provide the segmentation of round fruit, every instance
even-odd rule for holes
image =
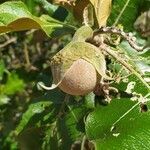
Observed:
[[[87,38],[87,37],[91,37],[93,35],[93,31],[90,27],[86,26],[83,26],[77,30],[71,42],[68,44],[53,57],[51,59],[51,70],[53,78],[53,83],[51,87],[47,87],[41,84],[38,84],[42,87],[47,90],[51,90],[57,87],[58,87],[63,91],[66,93],[73,95],[84,95],[88,93],[89,93],[95,89],[96,85],[102,78],[107,79],[109,79],[105,72],[106,72],[106,63],[105,58],[101,50],[92,44],[87,42],[85,42]]]
[[[70,68],[66,73],[62,81],[58,87],[63,91],[66,93],[73,95],[84,95],[94,90],[95,87],[97,82],[97,73],[93,65],[86,61],[82,59],[78,59],[72,64]]]

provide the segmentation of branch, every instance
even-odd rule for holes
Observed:
[[[0,44],[0,48],[2,48],[10,44],[11,43],[12,43],[16,42],[17,38],[15,37],[14,37],[10,39],[5,42],[6,43]]]
[[[143,46],[139,46],[136,42],[136,37],[134,37],[132,33],[126,33],[121,29],[120,29],[113,27],[102,27],[97,30],[95,32],[94,30],[93,37],[99,34],[108,33],[120,35],[123,39],[127,40],[131,47],[138,51],[143,51],[145,49],[145,45],[143,48]]]

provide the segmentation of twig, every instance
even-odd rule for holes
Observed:
[[[42,54],[41,49],[39,41],[37,44],[36,42],[36,48],[39,55],[41,55]]]
[[[9,40],[11,38],[6,34],[3,35],[6,40]]]
[[[24,43],[24,53],[26,64],[27,67],[31,66],[30,59],[29,60],[29,55],[27,47],[27,45],[28,44]]]
[[[81,145],[81,150],[85,150],[85,148],[84,148],[86,140],[86,136],[84,134]]]
[[[114,27],[102,27],[97,30],[95,32],[94,30],[93,37],[99,34],[107,33],[111,33],[119,35],[126,40],[127,40],[131,47],[138,51],[143,51],[145,47],[141,46],[138,46],[136,42],[136,37],[134,37],[132,33],[125,33],[122,29],[118,29]]]
[[[0,44],[0,48],[2,48],[10,44],[11,43],[12,43],[16,42],[17,38],[15,37],[14,37],[10,39],[5,42],[6,43]]]
[[[30,63],[29,55],[28,51],[27,44],[28,43],[24,42],[24,48],[23,48],[25,60],[25,65],[24,65],[27,71],[34,70],[32,71],[36,71],[39,69],[37,68]]]
[[[28,31],[27,30],[26,35],[28,35],[33,34],[36,30],[37,32],[37,29],[32,29]]]

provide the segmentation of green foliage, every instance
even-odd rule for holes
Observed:
[[[88,38],[92,36],[95,26],[91,28],[84,26],[81,27],[80,21],[84,18],[88,25],[89,16],[85,16],[85,4],[92,3],[97,16],[95,18],[100,18],[99,23],[106,22],[110,10],[107,4],[102,4],[100,8],[107,9],[98,16],[96,9],[101,0],[74,1],[74,4],[63,1],[30,0],[14,1],[8,1],[0,2],[0,84],[0,149],[6,149],[15,150],[20,149],[31,150],[35,149],[38,150],[63,149],[67,150],[82,149],[91,149],[93,143],[96,150],[103,150],[137,149],[141,150],[150,148],[150,128],[149,124],[150,120],[150,112],[148,108],[150,107],[150,60],[149,62],[150,55],[149,48],[142,52],[138,52],[129,45],[127,41],[121,40],[116,47],[107,39],[113,40],[110,33],[101,36],[110,48],[113,56],[103,50],[99,51],[98,47],[94,46],[100,42],[98,36],[94,42]],[[80,58],[84,59],[93,64],[98,72],[105,80],[101,80],[101,84],[104,86],[105,90],[99,89],[98,95],[95,91],[83,96],[70,96],[60,91],[60,88],[47,92],[37,87],[37,82],[42,81],[48,86],[52,81],[52,75],[48,61],[51,58],[55,59],[57,55],[61,60],[59,63],[60,67],[58,72],[64,68],[63,76],[74,61]],[[144,39],[133,29],[133,25],[137,17],[141,10],[146,10],[147,6],[139,0],[114,0],[112,4],[112,10],[108,22],[109,25],[117,25],[121,24],[126,31],[131,31],[137,38],[139,44],[144,45],[148,43],[148,39]],[[70,10],[67,17],[63,14],[58,13],[59,8]],[[107,104],[105,100],[109,95],[112,100]],[[62,21],[56,20],[57,16],[63,17]],[[114,80],[106,80],[108,75]],[[12,37],[16,37],[16,41],[11,41]],[[86,42],[87,36],[90,43]],[[54,58],[53,56],[59,51],[60,51]],[[56,60],[55,65],[59,65]],[[102,84],[106,81],[108,84]],[[65,8],[61,8],[62,4]],[[94,20],[95,24],[98,21]],[[111,1],[108,0],[109,5]],[[54,4],[60,4],[60,6]],[[108,71],[106,69],[106,64]]]
[[[110,25],[115,25],[120,24],[124,26],[122,27],[124,27],[126,31],[131,31],[133,28],[133,24],[135,21],[138,14],[139,4],[140,6],[141,1],[139,0],[115,0],[113,3],[112,11],[110,16],[108,22]]]
[[[4,71],[5,71],[5,65],[3,61],[4,60],[0,60],[0,82],[2,80]]]
[[[140,149],[140,150],[144,149],[148,149],[150,143],[149,142],[150,137],[149,134],[149,122],[150,116],[149,112],[145,113],[141,113],[138,106],[134,107],[132,111],[130,111],[127,115],[122,118],[120,117],[123,115],[132,107],[135,106],[136,103],[127,98],[123,98],[121,99],[114,99],[113,102],[106,107],[100,106],[93,111],[95,112],[90,113],[87,118],[86,121],[86,128],[87,136],[92,140],[93,140],[96,146],[96,149]]]
[[[133,93],[136,95],[136,94],[139,95],[139,94],[143,96],[147,96],[145,95],[149,94],[150,90],[149,85],[146,84],[146,85],[142,82],[140,81],[138,77],[132,74],[127,77],[129,78],[126,78],[120,81],[119,84],[116,84],[117,89],[122,90],[120,91],[124,91],[130,94]]]
[[[1,84],[0,87],[0,105],[8,104],[10,100],[10,97],[9,99],[8,95],[12,95],[18,92],[24,91],[22,90],[25,88],[25,84],[23,80],[19,78],[17,74],[14,72],[12,72],[7,74],[7,79],[5,83],[6,84]],[[3,63],[3,66],[1,66],[2,71],[1,73],[5,71],[5,67]],[[3,79],[3,76],[0,77]]]
[[[8,77],[8,78],[5,84],[0,86],[0,90],[1,88],[0,93],[2,93],[8,95],[12,95],[17,92],[20,91],[22,91],[23,90],[25,85],[23,81],[24,80],[19,79],[18,75],[14,72],[13,72],[9,74]]]
[[[69,31],[73,31],[76,29],[72,26],[70,26],[66,24],[54,19],[47,15],[44,15],[40,17],[41,18],[35,16],[30,13],[24,3],[15,1],[13,2],[6,2],[0,5],[0,33],[4,33],[8,32],[25,30],[34,29],[41,29],[49,36],[53,36],[54,34],[53,32],[58,29],[61,30],[62,28],[66,28]]]
[[[58,130],[60,134],[60,136],[62,140],[62,145],[60,149],[64,149],[69,150],[71,146],[75,141],[82,140],[82,136],[85,134],[83,134],[84,130],[83,118],[85,113],[86,113],[86,108],[83,106],[77,107],[79,106],[73,106],[73,107],[68,105],[70,112],[67,113],[69,114],[67,114],[62,118],[58,120]]]
[[[26,112],[23,114],[22,119],[16,129],[16,131],[15,129],[17,135],[21,132],[22,132],[24,128],[28,125],[28,121],[29,122],[32,117],[33,119],[33,116],[37,115],[35,114],[40,114],[51,105],[51,102],[46,102],[42,101],[34,104],[31,104]]]
[[[4,95],[0,95],[0,106],[7,104],[9,104],[7,103],[11,100],[10,99],[8,96]]]

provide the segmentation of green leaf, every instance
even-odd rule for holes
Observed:
[[[49,101],[40,101],[42,102],[33,103],[35,104],[30,104],[29,108],[27,110],[23,115],[21,120],[15,131],[16,131],[16,133],[17,135],[24,130],[24,128],[28,125],[29,121],[33,118],[32,117],[38,114],[40,114],[45,111],[47,107],[49,107],[52,103]]]
[[[124,42],[123,42],[118,46],[121,51],[123,52],[126,57],[128,57],[129,61],[128,62],[133,66],[136,71],[140,73],[142,78],[147,82],[149,82],[150,80],[150,52],[149,50],[141,51],[143,52],[138,52],[130,46],[129,45],[125,40]],[[142,45],[146,45],[146,40],[144,40],[139,37],[137,37],[137,39],[138,43]],[[150,88],[149,86],[148,88]]]
[[[0,86],[0,93],[8,95],[12,95],[17,92],[22,91],[24,89],[25,85],[24,81],[18,77],[18,75],[14,72],[13,72],[9,74],[8,77],[6,84]]]
[[[145,54],[143,53],[145,52],[139,53],[131,48],[127,42],[123,42],[119,45],[118,50],[123,53],[125,54],[122,54],[126,57],[126,61],[127,61],[130,66],[131,64],[132,69],[131,74],[130,74],[124,70],[124,73],[123,70],[120,74],[121,77],[121,74],[123,78],[119,83],[115,84],[115,88],[116,87],[122,91],[128,91],[128,89],[127,89],[131,84],[135,84],[135,85],[129,93],[131,94],[133,93],[140,94],[144,96],[150,92],[150,87],[146,81],[150,79],[150,76],[146,75],[146,73],[150,72],[150,66],[148,65],[149,63],[145,60],[149,58],[149,56],[141,56]],[[145,81],[145,77],[147,78]],[[116,68],[117,67],[113,66],[114,67]],[[148,53],[147,51],[146,53]]]
[[[112,11],[108,21],[109,25],[113,25],[122,24],[124,26],[125,30],[129,31],[129,30],[133,29],[133,23],[134,23],[137,16],[139,4],[140,4],[140,0],[115,0],[113,3]]]
[[[72,26],[70,26],[54,19],[49,16],[44,15],[40,17],[37,17],[31,14],[28,10],[24,3],[23,3],[20,1],[16,1],[12,2],[6,2],[0,5],[0,33],[4,33],[8,32],[25,30],[34,29],[41,29],[49,36],[51,36],[54,31],[58,29],[60,30],[60,29],[64,30],[64,28],[67,28],[70,32],[70,30],[74,31],[76,29]]]
[[[150,66],[146,66],[150,64],[150,54],[149,50],[141,52],[141,53],[138,52],[129,45],[128,42],[125,41],[123,42],[119,45],[119,49],[121,49],[124,53],[130,57],[130,62],[132,62],[132,64],[138,68],[141,72],[146,72],[144,71],[149,70],[150,72]],[[146,41],[139,38],[137,38],[138,43],[142,45],[145,45]]]
[[[141,83],[141,79],[140,81],[139,78],[133,74],[130,75],[126,78],[125,78],[118,83],[112,85],[115,87],[120,90],[128,93],[129,94],[141,94],[143,96],[147,96],[145,95],[149,94],[150,90],[150,88],[146,86],[145,87],[145,83],[144,85],[142,81]]]
[[[150,133],[149,135],[150,129],[149,123],[150,121],[150,113],[149,111],[145,113],[141,113],[137,104],[135,106],[135,102],[134,102],[129,99],[125,98],[126,99],[116,99],[111,102],[108,106],[100,106],[93,111],[93,112],[89,114],[86,120],[86,131],[88,138],[94,141],[97,150],[101,149],[102,150],[109,149],[114,150],[119,149],[117,150],[124,149],[122,150],[129,149],[135,149],[133,150],[140,149],[138,150],[146,149],[148,150],[150,146]],[[133,107],[134,106],[134,108],[130,112],[125,115],[125,113]]]
[[[36,14],[37,13],[36,8],[36,0],[23,0],[23,1],[27,6],[29,10],[32,14]]]

